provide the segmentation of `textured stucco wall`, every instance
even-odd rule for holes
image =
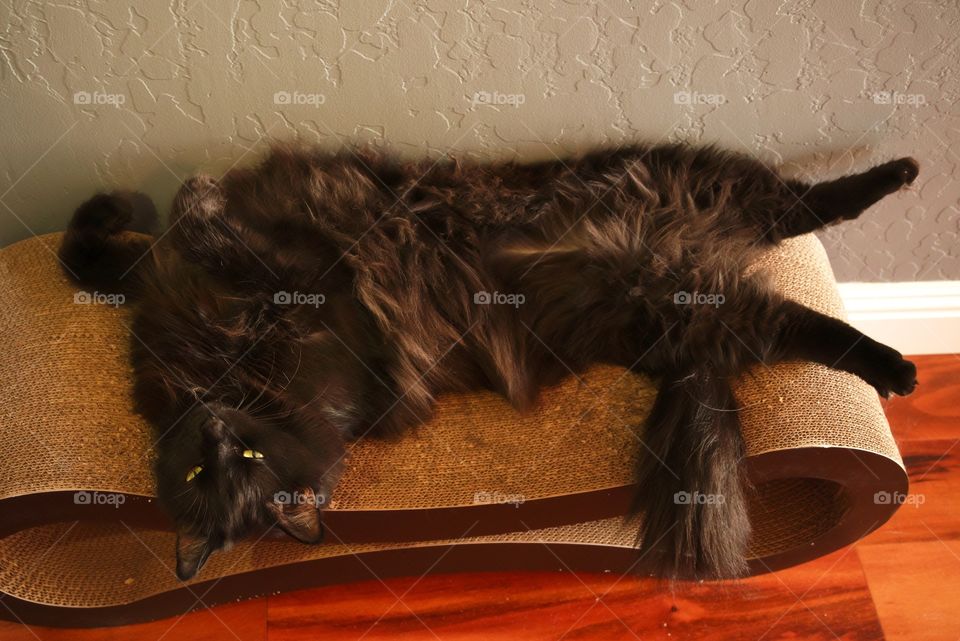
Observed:
[[[255,158],[266,138],[300,136],[334,148],[349,140],[385,140],[406,154],[455,150],[487,156],[545,157],[601,141],[686,139],[720,144],[784,163],[794,171],[829,177],[900,155],[918,156],[925,168],[915,189],[887,200],[860,222],[829,231],[824,238],[841,280],[896,280],[960,278],[958,152],[960,145],[957,67],[960,12],[955,2],[860,1],[621,2],[398,0],[230,2],[188,0],[127,3],[84,0],[45,2],[0,2],[0,244],[64,227],[73,206],[97,189],[119,186],[143,189],[164,209],[183,178],[199,168],[217,172]]]

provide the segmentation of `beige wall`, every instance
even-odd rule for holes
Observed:
[[[453,149],[490,156],[546,157],[602,141],[683,139],[721,144],[827,177],[907,153],[920,158],[924,169],[916,189],[883,202],[863,220],[824,236],[839,277],[844,280],[960,279],[958,221],[960,125],[957,38],[960,16],[956,3],[811,1],[802,3],[741,0],[731,5],[711,2],[618,2],[405,0],[333,2],[297,0],[282,2],[28,2],[8,0],[0,4],[0,195],[0,244],[64,227],[73,206],[96,190],[118,186],[143,189],[165,209],[182,179],[200,167],[215,172],[254,159],[266,138],[300,136],[332,148],[348,140],[385,140],[409,155]]]

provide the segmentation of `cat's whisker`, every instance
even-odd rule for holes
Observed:
[[[271,368],[269,373],[262,384],[260,393],[250,402],[251,406],[256,404],[256,403],[270,387],[272,383],[272,379],[274,371],[275,363],[275,357],[271,362]]]

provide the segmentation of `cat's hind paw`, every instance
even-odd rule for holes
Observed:
[[[905,157],[877,166],[875,170],[879,176],[882,183],[882,188],[885,193],[894,193],[903,187],[911,185],[917,177],[919,173],[919,163],[914,159],[910,157]]]
[[[884,350],[877,355],[872,365],[872,375],[867,378],[867,382],[871,384],[883,398],[889,398],[891,394],[906,396],[913,392],[917,384],[917,371],[914,363],[903,358],[901,354],[891,348],[884,346]]]

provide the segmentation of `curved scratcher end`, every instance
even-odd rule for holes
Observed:
[[[293,588],[426,571],[566,568],[625,572],[637,558],[632,546],[637,526],[622,523],[639,446],[632,430],[650,407],[656,389],[647,381],[614,368],[599,367],[546,392],[538,411],[518,417],[497,395],[483,393],[444,397],[431,424],[394,443],[364,440],[352,446],[348,468],[325,514],[329,542],[314,547],[271,536],[214,555],[197,578],[183,585],[173,571],[174,537],[152,499],[151,429],[130,411],[128,309],[84,301],[60,271],[55,256],[59,234],[30,239],[0,251],[0,386],[4,391],[0,445],[0,586],[6,607],[0,614],[49,625],[107,625],[155,618],[206,605]],[[886,521],[896,509],[896,501],[874,500],[877,492],[906,492],[907,478],[874,389],[854,377],[806,362],[759,369],[738,386],[750,474],[757,488],[750,508],[754,524],[752,571],[759,573],[803,562],[853,542]],[[844,313],[823,248],[812,235],[790,241],[766,255],[755,268],[769,268],[777,287],[789,296],[836,317]]]

